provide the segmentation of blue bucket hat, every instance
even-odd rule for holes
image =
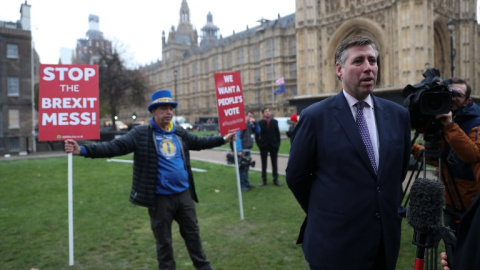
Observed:
[[[157,106],[162,105],[170,105],[176,108],[178,104],[178,102],[173,101],[173,99],[170,90],[158,90],[151,95],[151,103],[148,107],[148,111],[151,113],[153,109]]]

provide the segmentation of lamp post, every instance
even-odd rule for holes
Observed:
[[[453,33],[455,30],[455,21],[452,19],[454,18],[450,18],[447,23],[447,27],[450,33],[450,38],[451,48],[450,52],[451,64],[451,77],[454,77],[454,69],[455,69],[454,65],[454,61],[456,54],[456,50],[454,49],[453,40]]]
[[[175,68],[174,73],[174,96],[175,94],[174,100],[178,102],[177,89],[177,74],[178,72]]]

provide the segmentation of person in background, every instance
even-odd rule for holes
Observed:
[[[480,107],[473,102],[471,98],[471,87],[467,84],[465,80],[458,78],[451,78],[449,84],[449,88],[452,95],[451,112],[435,116],[443,126],[443,137],[441,140],[441,157],[442,163],[441,180],[445,186],[445,195],[444,224],[456,231],[459,223],[462,216],[470,206],[480,189]],[[419,158],[425,147],[418,144],[414,144],[412,152],[415,158]],[[431,160],[427,159],[427,162],[438,167],[438,160]]]
[[[263,186],[267,185],[267,162],[268,154],[270,154],[271,163],[272,167],[273,183],[277,186],[281,186],[281,184],[278,180],[278,153],[281,141],[280,132],[278,124],[278,121],[273,118],[268,107],[262,110],[263,119],[257,122],[255,137],[255,140],[260,151],[261,159],[262,173],[262,181],[259,186]]]
[[[411,150],[410,137],[410,119],[408,110],[399,104],[373,95],[377,79],[378,69],[377,61],[379,54],[376,44],[368,37],[355,36],[344,39],[337,48],[335,55],[335,70],[343,88],[338,94],[316,103],[303,110],[295,130],[286,171],[287,184],[300,205],[307,215],[300,231],[299,242],[302,246],[306,258],[312,270],[395,270],[400,246],[401,220],[398,210],[401,204],[402,192],[402,184],[407,172]]]
[[[237,132],[236,146],[237,154],[239,157],[239,169],[241,188],[244,191],[248,191],[256,187],[250,184],[248,173],[252,162],[251,150],[254,144],[255,124],[255,119],[253,116],[253,112],[248,111],[246,115],[246,129],[241,131]]]
[[[290,140],[292,143],[293,135],[293,131],[298,122],[298,117],[296,113],[292,113],[290,119],[290,123],[288,131],[286,133],[287,136]]]
[[[236,135],[232,133],[225,136],[213,136],[199,137],[174,124],[172,120],[174,110],[178,103],[172,99],[170,90],[158,90],[151,95],[151,104],[147,107],[152,116],[148,124],[136,126],[126,134],[111,141],[89,144],[80,146],[75,140],[65,140],[65,152],[90,158],[103,158],[123,155],[134,152],[132,189],[130,195],[130,201],[134,204],[148,208],[152,230],[156,240],[158,268],[172,270],[176,268],[173,251],[171,230],[173,219],[179,224],[180,232],[185,242],[189,254],[195,268],[205,270],[212,269],[209,261],[203,251],[195,209],[194,201],[198,202],[194,184],[193,174],[191,169],[189,151],[207,149],[220,146],[235,139]]]

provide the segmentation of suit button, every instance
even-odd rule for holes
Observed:
[[[377,213],[379,212],[375,213],[375,217],[376,219],[380,219],[381,217],[379,213]]]
[[[379,185],[377,188],[377,192],[381,192],[382,190],[382,189]]]

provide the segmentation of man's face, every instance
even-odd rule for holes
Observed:
[[[469,104],[469,100],[465,98],[466,89],[466,85],[464,84],[450,84],[449,87],[450,91],[452,91],[452,111],[456,111],[463,108],[464,107]]]
[[[265,109],[263,112],[263,113],[264,118],[268,118],[266,119],[270,118],[271,115],[269,109]]]
[[[336,65],[337,76],[341,79],[344,90],[358,100],[362,100],[372,93],[376,83],[378,70],[377,59],[374,49],[369,45],[364,46],[354,46],[347,49],[347,57],[344,66],[341,66],[338,62]]]
[[[251,120],[253,116],[253,114],[251,113],[247,113],[246,118],[246,120],[247,122]]]
[[[160,127],[164,127],[170,123],[172,119],[173,115],[174,107],[171,105],[159,105],[152,110],[152,113],[156,124]]]

